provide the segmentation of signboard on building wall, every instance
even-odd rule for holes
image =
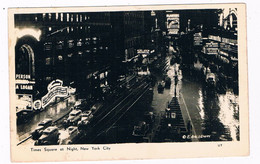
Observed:
[[[194,46],[202,46],[202,33],[200,32],[198,32],[194,34]]]
[[[138,55],[142,55],[143,58],[144,56],[144,58],[148,56],[149,56],[150,52],[150,50],[148,49],[137,49],[137,53]]]
[[[167,20],[167,22],[168,34],[177,35],[179,32],[180,25],[179,18],[179,14],[166,14]]]
[[[205,53],[209,55],[217,55],[218,53],[219,47],[218,43],[212,42],[208,43],[206,43],[205,48]]]
[[[16,93],[19,94],[32,94],[32,93],[34,89],[35,81],[33,80],[31,80],[31,75],[27,74],[16,74],[15,77],[16,78],[15,83]]]
[[[173,35],[177,35],[179,33],[179,29],[168,29],[168,34]]]
[[[208,39],[216,41],[221,42],[221,40],[222,40],[220,36],[209,35],[208,38]]]
[[[16,113],[20,112],[21,111],[31,111],[34,109],[32,108],[33,102],[33,96],[30,94],[17,94],[16,97],[17,101],[16,102]]]
[[[49,104],[57,97],[64,97],[68,96],[69,93],[68,88],[69,87],[64,87],[63,85],[63,81],[57,79],[57,80],[52,81],[48,86],[47,89],[48,89],[48,93],[44,96],[43,96],[41,100],[42,104],[42,108],[46,107]]]

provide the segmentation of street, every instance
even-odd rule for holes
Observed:
[[[19,14],[15,15],[15,26],[19,35],[15,50],[15,59],[16,121],[16,127],[17,145],[30,143],[36,145],[125,143],[162,142],[192,142],[215,141],[240,141],[239,105],[238,54],[236,10],[210,9],[206,10],[193,10],[151,11],[101,12],[93,14],[88,12],[78,13],[67,13]],[[201,17],[211,19],[197,19]]]
[[[178,80],[176,88],[176,95],[179,99],[180,104],[185,124],[186,125],[190,120],[192,128],[192,133],[186,137],[192,138],[192,141],[235,141],[239,140],[239,121],[237,116],[238,114],[238,96],[228,90],[226,94],[212,93],[208,94],[203,85],[203,83],[194,77],[187,75],[190,72],[183,72],[179,70]],[[138,142],[132,135],[133,127],[140,121],[144,120],[144,113],[149,112],[153,112],[159,118],[160,113],[164,111],[168,103],[175,94],[174,74],[170,72],[175,72],[175,68],[178,68],[178,64],[170,65],[171,56],[167,56],[164,61],[166,66],[168,75],[172,75],[171,84],[169,89],[164,89],[163,93],[158,93],[158,82],[161,82],[163,78],[161,73],[155,73],[156,78],[157,80],[153,89],[152,101],[147,98],[149,97],[144,98],[137,104],[115,125],[111,131],[106,133],[106,141],[102,138],[103,142],[113,143],[118,142],[122,143],[129,142]],[[151,101],[151,104],[147,103]],[[153,125],[156,127],[159,125]]]
[[[35,130],[35,129],[40,122],[47,118],[51,118],[54,121],[67,114],[68,114],[70,107],[72,107],[75,103],[75,95],[68,97],[68,99],[61,101],[57,103],[53,103],[53,104],[45,108],[45,110],[35,115],[26,122],[21,124],[18,124],[17,127],[17,133],[19,140],[20,141],[30,136],[32,131]]]

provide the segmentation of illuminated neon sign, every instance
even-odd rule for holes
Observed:
[[[69,95],[69,92],[68,87],[63,87],[62,84],[63,86],[63,81],[57,79],[57,80],[52,81],[48,86],[47,89],[48,89],[48,93],[44,96],[43,96],[41,100],[42,104],[42,108],[46,107],[49,104],[57,97],[65,97]]]

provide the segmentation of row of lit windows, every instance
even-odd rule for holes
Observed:
[[[65,32],[69,33],[71,32],[80,33],[81,36],[81,33],[91,33],[89,32],[96,33],[103,33],[110,32],[111,29],[110,26],[98,25],[96,25],[95,23],[91,25],[79,26],[73,26],[65,27],[61,28],[63,27],[59,27],[51,26],[47,27],[47,33],[58,32]]]
[[[43,20],[49,21],[52,20],[64,22],[81,22],[86,21],[91,19],[91,13],[85,14],[67,13],[44,13],[41,15]],[[97,13],[99,14],[92,15],[95,21],[98,21],[100,19],[104,20],[109,21],[110,17],[109,18],[109,13]],[[38,21],[40,15],[36,15],[35,17],[35,21]]]
[[[75,30],[83,30],[83,26],[80,26],[76,27],[67,27],[66,29],[67,33],[72,32]],[[90,26],[84,26],[84,30],[86,30],[86,31],[90,29],[92,27]],[[53,27],[49,26],[51,27],[48,27],[48,31],[50,32],[54,30]]]
[[[88,20],[90,20],[90,16],[82,14],[77,14],[61,13],[43,13],[42,16],[43,20],[54,20],[64,22],[82,22]],[[39,20],[39,16],[35,16],[35,21],[38,21]]]
[[[103,50],[108,50],[108,46],[102,45],[100,45],[100,41],[99,43],[100,38],[92,37],[94,38],[86,38],[86,39],[85,43],[82,39],[80,39],[75,42],[73,41],[75,40],[68,40],[67,43],[67,48],[71,49],[75,47],[76,44],[76,47],[82,47],[84,44],[88,46],[90,45],[94,45],[97,47],[94,47],[92,52],[96,52],[98,48],[99,49],[101,50],[105,49]],[[44,50],[47,51],[48,51],[52,50],[53,46],[54,46],[52,42],[47,42],[45,43],[44,44]],[[60,41],[56,42],[56,49],[58,50],[62,50],[64,47],[65,46],[64,41]]]
[[[144,12],[125,12],[124,15],[125,18],[132,18],[130,17],[134,18],[132,17],[137,18],[144,18]]]
[[[80,57],[81,62],[83,58],[82,58],[84,54],[87,55],[93,56],[92,55],[94,56],[92,57],[100,55],[105,55],[108,53],[103,53],[99,52],[98,54],[97,48],[93,48],[92,51],[95,54],[89,54],[90,52],[90,50],[85,50],[85,54],[83,51],[79,51],[76,53],[70,53],[66,54],[67,58],[71,58],[75,55],[78,55],[76,56]],[[47,57],[45,61],[45,64],[48,65],[55,65],[54,60],[56,59],[52,57]],[[60,54],[58,56],[57,54],[57,59],[58,61],[62,61],[64,57],[64,55]],[[108,50],[108,47],[105,47],[106,50]],[[87,59],[88,61],[90,60],[88,59]]]

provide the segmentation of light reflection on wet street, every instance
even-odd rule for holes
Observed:
[[[17,125],[17,133],[19,141],[20,141],[24,139],[30,135],[30,131],[31,132],[37,127],[38,123],[39,123],[45,119],[50,118],[54,121],[59,118],[63,115],[67,113],[72,105],[75,103],[75,96],[73,95],[74,96],[70,96],[67,100],[61,101],[57,103],[54,103],[48,106],[42,111],[36,114],[30,119],[26,122]]]
[[[208,90],[205,86],[204,82],[193,75],[188,71],[179,69],[180,65],[176,63],[172,65],[170,64],[171,56],[167,56],[165,60],[164,72],[152,72],[156,77],[157,80],[153,89],[153,96],[150,105],[144,106],[141,102],[133,107],[133,109],[120,121],[115,125],[116,131],[108,133],[111,137],[113,135],[112,143],[117,142],[120,137],[121,142],[137,142],[133,140],[129,140],[129,137],[131,138],[131,130],[133,130],[133,126],[144,119],[141,111],[153,111],[157,116],[166,109],[167,104],[175,94],[179,99],[181,109],[185,124],[185,126],[190,119],[193,127],[192,135],[197,136],[203,135],[208,137],[192,141],[228,141],[232,140],[234,141],[239,140],[239,115],[238,96],[233,93],[231,89],[227,89],[226,93],[219,93],[215,90]],[[165,88],[160,94],[158,91],[158,83],[162,82],[165,72],[171,79],[171,84],[169,89]],[[118,128],[123,135],[129,134],[130,136],[124,137],[118,134]],[[175,86],[175,79],[176,73],[178,78],[177,84]],[[123,137],[126,140],[122,141]]]
[[[169,101],[175,96],[179,99],[182,114],[185,126],[186,126],[189,121],[193,127],[191,135],[195,136],[211,136],[207,138],[194,139],[191,141],[222,141],[239,140],[239,115],[238,96],[233,93],[231,89],[227,89],[225,93],[218,93],[217,90],[206,88],[204,82],[189,71],[191,70],[183,70],[179,64],[170,62],[173,57],[168,55],[165,59],[159,59],[163,67],[161,71],[151,71],[156,78],[156,82],[151,93],[147,93],[138,103],[133,106],[131,110],[108,131],[105,138],[107,143],[116,143],[139,142],[136,138],[132,136],[134,126],[145,119],[144,113],[153,112],[157,119],[161,116],[161,114],[166,108]],[[67,100],[62,101],[46,108],[45,110],[37,114],[30,120],[24,124],[19,124],[17,130],[19,141],[29,136],[31,131],[35,129],[38,123],[46,118],[58,119],[58,118],[67,113],[70,108],[76,100],[74,95]],[[169,86],[164,88],[162,92],[157,91],[159,83],[164,83],[165,76],[169,77],[171,82]]]

